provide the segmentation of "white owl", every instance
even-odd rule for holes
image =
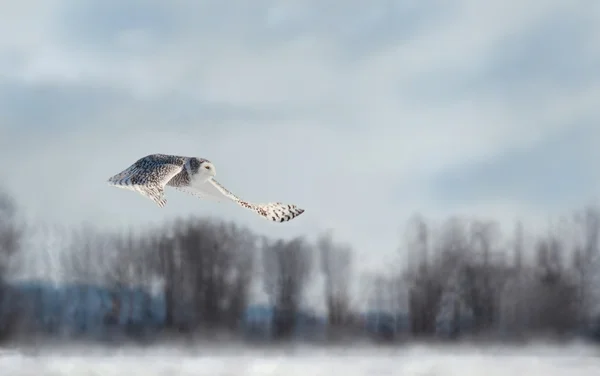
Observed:
[[[214,165],[208,160],[200,158],[160,154],[152,154],[139,159],[132,165],[118,174],[108,179],[109,184],[116,187],[135,191],[151,199],[160,207],[164,207],[167,201],[164,194],[164,187],[169,186],[200,198],[211,199],[221,202],[225,199],[230,200],[245,208],[250,209],[265,218],[277,222],[283,222],[288,221],[302,214],[305,210],[299,208],[295,205],[276,203],[257,204],[244,201],[229,191],[214,179],[216,172]]]

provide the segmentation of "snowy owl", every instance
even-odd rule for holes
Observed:
[[[232,193],[215,180],[216,171],[215,167],[209,160],[201,158],[159,154],[152,154],[142,158],[120,173],[109,178],[107,183],[116,187],[135,191],[154,201],[160,207],[164,207],[167,201],[164,194],[164,187],[169,186],[197,197],[219,201],[230,200],[245,208],[253,211],[265,218],[277,222],[283,222],[288,221],[302,214],[305,210],[290,204],[283,204],[279,202],[262,204],[251,203],[243,200]]]

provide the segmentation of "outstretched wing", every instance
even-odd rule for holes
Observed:
[[[180,190],[198,197],[211,199],[220,202],[230,200],[245,208],[253,211],[265,218],[277,222],[283,222],[288,221],[298,216],[304,212],[304,209],[300,209],[296,205],[277,203],[256,204],[245,201],[241,199],[223,186],[212,177],[202,184],[179,187]]]
[[[159,159],[146,157],[146,159],[142,158],[132,165],[120,173],[113,176],[108,179],[109,184],[118,188],[133,190],[154,201],[160,207],[164,207],[167,201],[164,195],[164,185],[183,169],[183,165],[175,164],[166,162]]]
[[[202,190],[193,186],[189,185],[172,185],[169,183],[166,185],[180,191],[191,195],[201,199],[207,199],[216,202],[220,202],[229,201],[232,199],[225,196],[219,192],[213,192],[209,190],[211,189],[206,190]]]

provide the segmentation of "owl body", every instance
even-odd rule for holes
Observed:
[[[151,154],[139,159],[126,169],[108,179],[109,184],[116,187],[135,191],[151,199],[160,207],[164,207],[167,203],[164,192],[165,186],[169,186],[197,197],[219,201],[232,201],[245,208],[251,210],[265,218],[278,222],[288,221],[302,214],[304,210],[295,205],[278,203],[257,204],[242,200],[215,180],[216,170],[213,164],[209,160],[201,158],[162,154]]]

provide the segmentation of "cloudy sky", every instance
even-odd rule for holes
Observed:
[[[2,3],[0,17],[0,169],[1,184],[15,195],[28,217],[71,224],[87,220],[103,226],[142,225],[193,213],[235,220],[271,237],[288,237],[333,227],[338,239],[352,243],[368,263],[380,262],[397,247],[406,219],[416,212],[436,219],[452,214],[483,215],[509,224],[518,216],[534,222],[595,201],[600,195],[600,36],[600,2],[593,0],[515,0],[493,1],[469,0],[342,1],[322,0],[256,1],[27,0]],[[176,191],[167,191],[169,205],[162,210],[140,195],[106,186],[105,180],[145,154],[168,153],[206,157],[215,163],[219,180],[232,191],[253,202],[281,201],[295,203],[307,210],[303,216],[286,224],[270,223],[234,206],[201,201]]]

